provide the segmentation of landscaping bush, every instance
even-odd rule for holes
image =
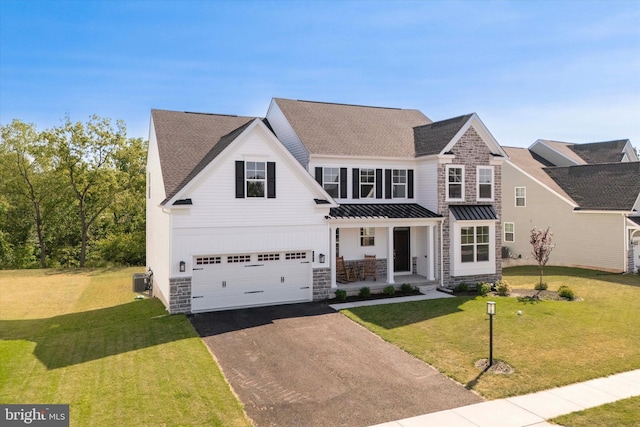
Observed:
[[[392,285],[388,285],[390,286],[386,286],[383,290],[383,292],[385,295],[392,296],[395,294],[395,287]]]
[[[574,300],[575,298],[575,294],[573,290],[569,287],[565,285],[561,285],[558,290],[558,294],[559,296],[570,300]]]
[[[489,283],[479,283],[476,287],[476,288],[478,295],[482,296],[486,296],[491,290],[491,284]]]
[[[347,296],[347,292],[346,291],[342,289],[339,289],[335,291],[336,299],[341,302],[347,301],[346,300]]]
[[[547,283],[537,283],[534,288],[536,290],[543,291],[548,289],[548,287]]]
[[[405,294],[409,294],[413,293],[414,289],[412,285],[405,283],[406,284],[402,284],[400,288],[401,292]]]
[[[370,298],[371,294],[371,291],[369,287],[364,287],[360,289],[359,293],[359,297],[365,299],[366,299]]]
[[[509,283],[505,280],[504,279],[496,283],[496,293],[501,296],[506,296],[510,294],[511,292],[511,287]]]
[[[468,284],[464,283],[461,283],[457,285],[454,290],[457,292],[463,293],[464,292],[468,292],[469,288]]]

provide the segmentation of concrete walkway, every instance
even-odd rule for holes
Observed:
[[[406,419],[379,424],[375,427],[457,426],[464,427],[498,427],[553,426],[545,420],[562,415],[602,405],[626,398],[640,395],[640,369],[597,379],[526,395],[484,402]]]
[[[436,426],[459,427],[531,427],[554,426],[546,420],[562,415],[591,408],[635,396],[640,396],[640,369],[632,371],[531,394],[484,402],[414,417],[378,424],[373,427],[413,427]],[[436,291],[427,291],[424,295],[365,301],[330,305],[336,310],[346,309],[355,307],[453,297],[450,295]]]

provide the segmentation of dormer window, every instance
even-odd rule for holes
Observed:
[[[392,173],[393,185],[393,198],[407,198],[407,170],[398,170],[394,169]]]
[[[455,165],[447,165],[446,170],[447,200],[451,201],[456,200],[464,201],[464,167]]]
[[[494,179],[494,171],[493,167],[489,166],[477,166],[477,200],[488,201],[492,201],[494,197],[494,187],[493,183]]]
[[[339,168],[324,168],[322,177],[323,181],[322,185],[325,190],[331,197],[338,198],[339,196],[340,170]]]

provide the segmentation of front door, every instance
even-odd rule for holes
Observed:
[[[410,228],[394,228],[394,272],[406,272],[411,271],[410,260]]]

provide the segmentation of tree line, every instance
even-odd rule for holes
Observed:
[[[145,265],[145,173],[147,142],[140,138],[127,138],[125,122],[93,116],[86,122],[73,122],[67,115],[61,125],[39,132],[35,125],[15,119],[9,124],[0,126],[0,269],[98,266],[110,264]]]

